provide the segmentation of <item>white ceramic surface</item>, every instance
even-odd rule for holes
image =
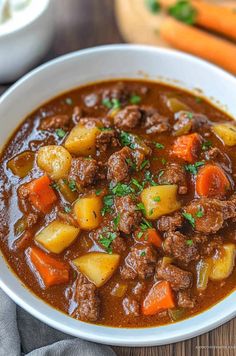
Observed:
[[[115,78],[148,78],[154,80],[162,78],[162,81],[172,83],[187,89],[201,88],[207,97],[213,97],[228,107],[232,115],[236,116],[236,78],[216,67],[194,57],[175,51],[144,46],[112,45],[77,52],[61,57],[38,68],[21,79],[0,98],[0,141],[2,145],[22,119],[37,107],[49,99],[63,92],[83,84],[99,80]],[[97,342],[116,345],[137,346],[167,344],[196,336],[220,325],[236,315],[235,292],[218,304],[205,312],[192,318],[167,326],[138,329],[131,329],[113,328],[89,324],[75,320],[52,308],[29,292],[9,269],[4,259],[0,256],[0,287],[18,304],[39,319],[55,328],[72,335]],[[172,78],[172,81],[164,78]]]
[[[53,7],[53,0],[31,0],[31,3],[25,11],[25,17],[19,21],[13,24],[9,27],[7,23],[0,26],[0,83],[12,82],[19,78],[22,75],[41,59],[49,48],[52,39],[54,26]]]

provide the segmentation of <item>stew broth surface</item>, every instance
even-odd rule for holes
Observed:
[[[234,215],[223,219],[222,226],[215,232],[206,232],[196,231],[197,219],[209,219],[204,210],[205,216],[196,217],[191,213],[190,219],[183,216],[186,206],[201,198],[196,191],[196,179],[202,167],[212,164],[221,168],[228,180],[229,185],[222,196],[211,196],[204,199],[215,199],[226,202],[232,198],[234,190],[236,173],[236,160],[235,147],[227,145],[212,129],[215,123],[233,123],[232,119],[206,101],[180,89],[153,82],[122,80],[97,83],[85,86],[61,95],[43,105],[28,116],[11,137],[1,154],[0,175],[0,247],[9,265],[26,286],[40,298],[61,311],[74,317],[100,324],[118,327],[143,327],[163,325],[190,317],[211,307],[235,289],[236,272],[233,261],[229,277],[218,280],[209,279],[205,291],[197,288],[199,261],[210,259],[214,261],[222,257],[222,246],[236,243]],[[161,133],[161,128],[152,131],[153,125],[138,124],[131,128],[115,127],[116,144],[110,142],[104,151],[98,149],[90,156],[100,164],[99,168],[107,177],[107,168],[110,156],[123,148],[120,137],[122,132],[138,135],[153,152],[146,154],[142,162],[144,168],[136,169],[134,156],[124,162],[128,165],[128,178],[119,182],[133,189],[128,195],[132,195],[140,215],[136,218],[137,224],[130,227],[131,233],[126,233],[113,226],[114,233],[124,241],[125,249],[121,251],[101,243],[101,237],[95,238],[96,229],[81,230],[74,242],[60,253],[52,253],[35,241],[34,236],[55,219],[59,220],[58,211],[72,216],[74,203],[67,201],[58,190],[57,180],[49,177],[56,199],[48,213],[39,213],[34,206],[24,208],[19,191],[20,187],[45,174],[37,165],[38,149],[48,145],[64,145],[72,128],[83,118],[103,118],[108,117],[111,122],[118,113],[130,105],[137,105],[136,110],[143,110],[140,122],[145,119],[147,107],[151,107],[167,124],[168,128]],[[183,219],[181,226],[174,229],[173,233],[179,232],[185,237],[188,248],[197,249],[187,263],[177,256],[178,241],[173,238],[171,252],[163,247],[165,242],[171,232],[159,231],[160,217],[154,220],[146,218],[140,196],[140,190],[165,184],[161,181],[161,176],[172,163],[179,165],[184,171],[188,192],[176,196],[180,204],[179,213]],[[76,283],[78,273],[71,261],[90,252],[102,252],[120,255],[119,265],[106,283],[95,290],[96,298],[100,299],[96,320],[86,320],[79,315],[78,304],[84,302],[76,300]],[[200,146],[194,153],[194,162],[189,162],[173,154],[174,142],[184,135],[177,135],[174,126],[179,119],[179,109],[175,113],[170,103],[172,98],[176,98],[182,111],[189,113],[189,121],[194,120],[197,113],[205,116],[210,123],[186,129],[185,136],[196,132],[200,137]],[[55,285],[46,288],[28,254],[29,249],[35,246],[58,261],[69,264],[69,281]],[[143,315],[143,303],[153,285],[162,280],[166,281],[171,289],[174,307],[165,309],[151,315]],[[135,271],[135,266],[131,267],[134,278],[123,278],[120,271],[128,262],[127,258],[133,246],[137,246],[147,254],[142,257],[148,258],[147,246],[152,249],[155,262],[150,262],[151,270],[144,277],[139,274],[142,264]],[[163,256],[171,258],[170,264],[190,273],[193,279],[188,288],[172,288],[174,283],[167,278],[158,278],[154,270],[162,263]],[[104,196],[111,195],[110,189],[120,183],[105,177],[99,180],[97,175],[92,184],[76,188],[76,200],[92,195],[103,200]],[[9,161],[24,151],[33,153],[32,167],[22,179],[9,168]],[[157,230],[163,245],[158,247],[134,236],[143,222],[145,226],[140,235],[151,227]],[[51,127],[43,130],[39,127],[49,117],[67,115],[70,119],[68,127]],[[122,204],[114,210],[108,211],[102,217],[98,229],[106,227],[123,213]],[[188,297],[194,304],[190,307],[183,307],[179,301],[180,293],[184,291],[189,293]],[[31,213],[37,216],[37,221],[25,227],[24,220]],[[114,296],[114,287],[122,285],[125,291],[122,296]],[[216,147],[220,153],[210,159],[206,153]],[[196,169],[195,174],[186,167],[203,161]],[[139,189],[130,181],[133,178],[144,187]],[[134,288],[141,284],[141,293],[134,294]],[[196,242],[195,237],[204,236],[201,242]],[[113,194],[113,208],[115,199],[123,198]],[[82,156],[71,153],[73,159]],[[163,215],[174,216],[175,211]],[[18,221],[23,218],[23,227]],[[115,226],[121,222],[115,220]],[[93,301],[93,308],[98,305]],[[170,310],[175,311],[174,317]],[[112,131],[115,126],[111,124]],[[167,185],[174,184],[169,181]]]

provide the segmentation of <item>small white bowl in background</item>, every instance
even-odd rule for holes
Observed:
[[[173,50],[137,45],[112,45],[84,50],[66,55],[45,64],[34,70],[22,78],[0,97],[0,142],[2,146],[23,119],[30,113],[44,103],[61,93],[91,82],[120,78],[157,80],[191,90],[195,88],[201,89],[206,97],[218,100],[236,117],[236,107],[235,103],[236,91],[236,78],[217,67],[195,57]],[[133,346],[147,346],[168,344],[196,336],[214,328],[233,318],[236,314],[236,291],[214,306],[198,315],[179,322],[157,327],[141,328],[117,328],[97,325],[76,320],[50,306],[29,291],[9,268],[0,252],[0,287],[19,305],[34,316],[52,327],[74,336],[96,342],[114,345]],[[200,95],[198,90],[195,95]]]
[[[45,54],[48,50],[52,40],[54,27],[53,6],[53,0],[31,0],[29,4],[22,12],[22,16],[18,16],[7,21],[0,25],[0,83],[4,83],[13,82],[35,65]]]

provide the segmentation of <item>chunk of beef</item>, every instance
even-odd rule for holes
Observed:
[[[183,223],[184,223],[184,219],[181,213],[177,212],[172,215],[163,216],[159,218],[158,223],[158,230],[162,232],[174,231],[182,227]]]
[[[119,141],[114,130],[110,129],[102,131],[101,132],[101,133],[97,135],[96,140],[96,146],[100,152],[105,152],[109,146],[114,147],[118,147],[119,145]]]
[[[134,279],[138,277],[142,279],[145,279],[154,275],[155,265],[157,261],[157,257],[156,252],[151,246],[146,246],[139,244],[141,245],[134,245],[131,249],[125,260],[125,264],[121,268],[120,272],[123,279]]]
[[[146,129],[146,133],[148,134],[161,133],[168,131],[170,128],[169,122],[168,118],[161,115],[160,115],[156,109],[150,106],[143,106],[140,108],[142,115],[142,127]]]
[[[142,117],[141,111],[140,111],[138,106],[134,105],[130,105],[132,106],[128,106],[122,110],[117,113],[114,118],[114,124],[118,127],[125,130],[126,129],[131,129],[136,127],[140,124]]]
[[[27,183],[25,183],[18,188],[18,200],[19,206],[21,211],[25,214],[27,227],[31,227],[35,224],[37,223],[39,216],[40,218],[41,213],[30,203],[29,198],[29,194],[30,194]]]
[[[210,123],[209,119],[204,115],[203,114],[195,113],[185,111],[181,111],[175,114],[175,116],[176,122],[173,127],[174,131],[182,134],[186,134],[190,132],[194,132],[200,128],[203,127],[209,127]]]
[[[197,244],[195,243],[186,236],[179,232],[177,232],[171,231],[166,234],[164,243],[163,244],[164,251],[169,255],[184,263],[188,264],[189,262],[194,260],[198,260],[200,256],[199,253]],[[191,243],[188,242],[191,241]]]
[[[122,303],[123,307],[123,308],[125,315],[139,316],[140,314],[140,306],[138,302],[136,300],[129,297],[125,297],[127,298],[124,298]]]
[[[21,236],[15,240],[13,245],[15,250],[25,250],[33,240],[34,236],[35,235],[31,229],[24,231]]]
[[[106,241],[111,241],[110,245],[108,247],[111,251],[115,253],[119,253],[119,254],[125,251],[127,247],[125,239],[121,237],[119,232],[115,230],[114,224],[110,221],[106,221],[103,225],[94,231],[91,232],[92,239],[94,240],[101,245],[102,249],[103,248],[105,247],[103,243],[101,242]],[[107,249],[107,244],[106,243],[106,247]]]
[[[184,169],[180,164],[176,163],[168,163],[162,175],[158,179],[160,184],[174,184],[178,185],[178,193],[181,194],[186,194],[188,191],[188,187],[186,173]]]
[[[236,200],[234,195],[232,198],[233,199],[222,201],[218,199],[208,198],[201,198],[197,200],[192,201],[185,209],[185,211],[195,217],[195,230],[206,234],[211,233],[215,233],[223,227],[224,221],[236,217]],[[203,212],[203,217],[197,217],[196,215],[199,210]]]
[[[146,284],[143,282],[138,282],[134,287],[132,290],[132,293],[135,295],[136,299],[141,300],[143,297],[146,290]]]
[[[72,316],[80,319],[86,321],[96,321],[99,316],[99,309],[100,303],[99,299],[97,295],[97,290],[94,284],[87,280],[87,278],[80,273],[79,273],[74,286],[74,294],[73,298],[77,306],[72,315]]]
[[[156,277],[159,279],[163,279],[169,282],[174,290],[176,290],[187,289],[191,287],[193,282],[193,277],[192,273],[184,270],[174,265],[170,264],[164,265],[160,262],[157,266],[156,271]]]
[[[229,173],[231,173],[231,168],[232,164],[230,158],[218,148],[216,147],[212,147],[212,148],[205,152],[205,156],[206,160],[213,161],[213,163],[217,162],[220,163],[223,168]]]
[[[103,90],[102,91],[102,100],[107,100],[112,101],[112,99],[118,100],[121,104],[122,105],[127,104],[129,99],[130,94],[129,91],[124,83],[120,82],[110,88]]]
[[[70,124],[71,121],[69,116],[67,115],[57,115],[53,116],[47,117],[41,121],[39,128],[42,130],[58,129],[60,128],[64,130],[66,130],[69,128]]]
[[[103,128],[101,127],[110,128],[111,126],[111,122],[108,117],[103,118],[85,117],[82,118],[80,118],[79,123],[84,126],[88,128],[99,127]]]
[[[142,218],[142,216],[141,212],[137,210],[137,205],[130,195],[125,196],[121,197],[116,197],[115,200],[115,208],[120,217],[118,225],[118,229],[123,232],[127,234],[130,234],[139,224]]]
[[[31,212],[32,213],[30,213],[25,216],[26,220],[26,222],[27,228],[31,228],[32,227],[38,222],[39,218],[39,214]]]
[[[114,153],[109,157],[108,164],[108,170],[107,179],[112,181],[116,183],[124,181],[127,181],[129,178],[129,164],[127,160],[132,159],[131,153],[131,149],[128,147],[124,147],[119,151]]]
[[[69,179],[71,180],[75,180],[77,184],[83,186],[87,186],[93,184],[97,176],[99,171],[99,167],[97,161],[93,159],[88,159],[80,157],[81,158],[73,158],[69,175]]]
[[[196,301],[195,299],[191,294],[189,290],[182,290],[178,292],[177,297],[178,306],[182,308],[193,308],[195,305]]]

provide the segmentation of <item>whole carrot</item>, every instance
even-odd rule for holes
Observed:
[[[226,40],[218,38],[218,37],[193,27],[184,24],[176,20],[171,18],[167,18],[163,23],[160,29],[160,34],[162,38],[174,47],[186,52],[199,56],[214,63],[235,74],[236,74],[236,45],[233,44]]]

